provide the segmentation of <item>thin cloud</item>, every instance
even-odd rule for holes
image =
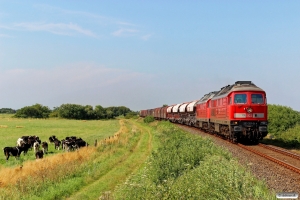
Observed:
[[[12,30],[13,28],[8,26],[2,25],[0,25],[0,29]]]
[[[153,34],[148,34],[143,36],[142,35],[141,39],[146,41],[150,39],[151,38]]]
[[[97,37],[97,35],[91,31],[90,30],[84,29],[76,24],[70,23],[69,24],[63,23],[35,23],[27,22],[29,23],[23,22],[25,23],[20,23],[13,25],[16,27],[20,28],[24,30],[33,31],[43,31],[50,32],[54,34],[65,35],[73,35],[77,33],[82,34],[86,36],[93,37]]]
[[[140,31],[133,29],[128,29],[122,28],[112,33],[112,35],[117,37],[128,36],[134,36]]]
[[[132,80],[137,77],[145,76],[145,74],[124,70],[118,69],[112,69],[101,66],[96,66],[92,64],[84,63],[79,63],[68,66],[51,69],[16,69],[4,71],[0,73],[0,88],[5,89],[4,85],[9,85],[14,88],[18,90],[22,89],[22,90],[26,90],[30,88],[37,91],[42,88],[52,88],[52,90],[74,90],[79,89],[99,87],[103,87],[111,85],[122,84],[122,82]],[[16,87],[20,87],[19,89]]]
[[[110,21],[112,20],[107,17],[103,16],[87,12],[79,11],[75,11],[64,9],[58,7],[42,4],[38,4],[34,5],[34,7],[42,11],[52,12],[56,12],[61,14],[64,15],[77,15],[77,16],[90,18],[99,19]]]
[[[0,34],[0,39],[1,37],[4,38],[8,38],[12,37],[12,36],[4,34]]]
[[[136,25],[131,23],[125,22],[117,22],[117,24],[127,26],[138,26]]]

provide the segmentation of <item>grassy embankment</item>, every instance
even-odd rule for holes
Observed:
[[[157,125],[153,125],[153,134],[157,139],[161,143],[155,152],[154,152],[145,165],[138,173],[129,177],[123,185],[119,185],[114,194],[114,199],[276,199],[275,194],[269,191],[264,183],[255,178],[243,167],[226,151],[220,147],[214,145],[212,141],[208,139],[204,139],[196,135],[188,134],[168,122],[161,122]]]

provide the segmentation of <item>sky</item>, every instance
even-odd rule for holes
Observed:
[[[107,107],[112,106],[125,106],[135,111],[197,100],[206,94],[238,81],[251,81],[259,87],[266,91],[268,103],[287,106],[300,112],[300,39],[300,1],[256,0],[247,1],[227,0],[215,0],[163,1],[129,0],[125,1],[59,0],[44,1],[32,0],[23,1],[9,0],[0,0],[0,108],[18,109],[39,103],[52,109],[66,103]]]

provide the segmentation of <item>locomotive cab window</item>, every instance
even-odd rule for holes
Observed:
[[[247,101],[247,95],[245,94],[235,94],[234,99],[234,103],[237,104],[245,104]]]
[[[254,104],[263,104],[264,103],[263,99],[263,95],[261,94],[251,94],[251,103]]]

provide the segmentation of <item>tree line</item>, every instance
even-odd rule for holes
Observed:
[[[70,119],[80,119],[84,120],[95,119],[112,119],[118,116],[124,116],[128,118],[136,117],[138,113],[130,110],[130,109],[124,106],[113,106],[104,108],[100,104],[94,107],[90,105],[66,104],[56,107],[52,110],[48,107],[40,104],[36,104],[31,106],[26,106],[18,110],[14,110],[10,108],[1,108],[0,113],[7,113],[14,114],[14,117],[21,118],[43,118],[56,117]],[[268,131],[271,133],[276,135],[277,133],[282,132],[294,127],[298,124],[300,124],[300,113],[287,106],[283,106],[279,105],[269,104],[268,107]]]
[[[9,108],[1,108],[0,110],[0,114],[1,113],[13,114],[16,113],[16,110]]]
[[[26,106],[13,112],[8,109],[0,109],[4,111],[1,113],[15,113],[13,117],[20,118],[43,118],[56,117],[68,119],[86,120],[105,119],[112,119],[118,116],[132,117],[137,115],[138,113],[133,111],[128,108],[124,106],[113,106],[104,108],[100,105],[97,105],[94,107],[90,105],[66,104],[62,104],[60,107],[56,107],[52,110],[48,107],[40,104],[36,104],[31,106]]]

